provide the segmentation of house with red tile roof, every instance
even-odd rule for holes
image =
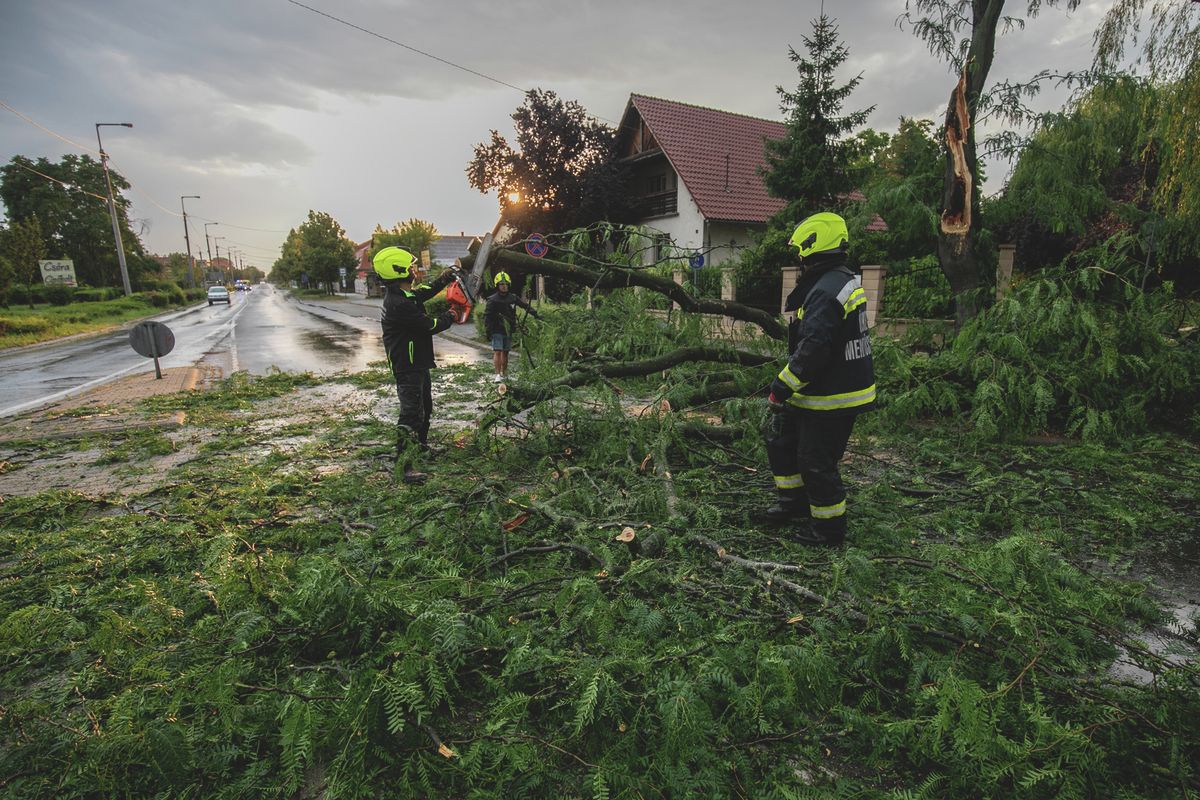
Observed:
[[[751,244],[750,232],[765,230],[767,221],[786,206],[784,201],[769,195],[759,172],[765,165],[765,140],[785,137],[785,123],[632,93],[617,131],[618,156],[630,167],[633,193],[637,200],[635,221],[661,232],[679,250],[704,252],[706,264],[718,264],[736,257],[741,248]],[[887,230],[883,220],[876,218],[867,230]],[[669,255],[660,251],[654,260]],[[850,199],[864,199],[860,193]]]

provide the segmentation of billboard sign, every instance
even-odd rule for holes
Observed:
[[[77,285],[73,260],[66,259],[64,260],[40,260],[39,264],[44,283],[48,285],[59,284],[73,287]]]

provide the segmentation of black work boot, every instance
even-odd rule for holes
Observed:
[[[845,526],[844,519],[837,523],[830,524],[830,520],[813,520],[811,524],[799,529],[791,538],[798,543],[810,546],[833,547],[839,547],[844,544],[845,536]]]
[[[427,481],[428,475],[416,469],[417,458],[422,452],[422,445],[407,428],[400,426],[397,433],[397,444],[395,464],[395,470],[401,474],[403,482],[407,484],[422,484]]]
[[[809,511],[806,499],[791,493],[785,494],[781,492],[777,498],[776,503],[761,513],[762,519],[768,524],[780,526],[796,524],[808,521]]]
[[[416,485],[424,484],[428,479],[428,474],[410,469],[405,469],[402,476],[402,481],[407,484]]]

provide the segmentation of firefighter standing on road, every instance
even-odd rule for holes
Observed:
[[[423,304],[454,279],[453,271],[446,270],[430,285],[414,285],[417,274],[416,258],[409,251],[393,246],[382,248],[373,260],[374,270],[381,279],[386,291],[383,302],[381,320],[384,347],[396,382],[399,405],[396,464],[406,483],[423,483],[428,476],[415,470],[418,457],[428,450],[427,439],[432,412],[431,369],[435,367],[432,337],[450,327],[454,320],[454,312],[448,311],[436,318],[427,316]]]
[[[494,381],[503,382],[508,366],[509,353],[512,343],[512,334],[516,327],[516,307],[524,308],[529,315],[537,319],[538,315],[530,305],[514,293],[510,292],[511,280],[507,272],[498,272],[494,278],[493,283],[497,291],[488,298],[485,313],[485,333],[490,338],[493,350],[494,372]]]
[[[803,220],[794,232],[790,243],[798,248],[804,270],[785,304],[785,311],[796,311],[796,318],[789,326],[789,362],[771,384],[769,400],[772,412],[765,441],[779,501],[765,513],[775,523],[797,526],[795,538],[803,544],[840,546],[846,534],[846,492],[838,469],[857,415],[874,408],[876,390],[861,278],[845,265],[849,233],[842,217],[825,211]]]

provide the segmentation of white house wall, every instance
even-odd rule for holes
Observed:
[[[677,214],[648,218],[640,223],[648,229],[669,236],[675,247],[674,251],[681,258],[693,252],[705,252],[705,264],[713,266],[737,259],[743,249],[753,243],[750,234],[751,229],[762,231],[766,226],[749,223],[709,223],[706,233],[704,217],[684,184],[677,180]],[[655,262],[655,252],[647,251],[642,262],[647,265]]]
[[[692,197],[681,181],[677,181],[677,213],[673,215],[649,218],[641,223],[644,227],[669,236],[675,247],[675,252],[682,258],[687,256],[683,254],[703,250],[704,219]],[[643,263],[650,264],[655,260],[654,252],[647,252]]]
[[[737,259],[744,248],[748,247],[753,243],[750,233],[750,229],[765,230],[765,225],[754,225],[750,223],[729,223],[715,222],[709,224],[707,249],[710,255],[706,259],[706,264],[717,265],[729,261]]]

